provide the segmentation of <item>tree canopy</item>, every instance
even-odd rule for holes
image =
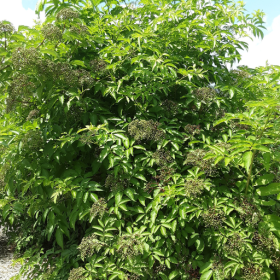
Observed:
[[[234,70],[228,70],[233,63],[240,60],[240,50],[249,47],[242,39],[251,35],[262,37],[263,12],[258,11],[252,15],[245,14],[244,5],[228,0],[215,0],[141,1],[133,3],[94,0],[88,1],[40,0],[37,5],[37,12],[46,11],[46,21],[36,23],[34,28],[20,25],[17,31],[9,21],[0,21],[0,124],[0,193],[1,225],[13,230],[8,232],[22,266],[19,276],[25,275],[32,279],[89,279],[186,279],[217,280],[226,279],[259,280],[280,279],[280,257],[279,250],[280,228],[280,200],[279,91],[280,66],[268,66],[251,69],[244,66]]]

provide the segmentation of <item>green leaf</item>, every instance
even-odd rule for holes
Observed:
[[[56,240],[58,245],[63,249],[63,235],[62,231],[58,228],[57,229],[55,235]]]
[[[74,60],[69,63],[72,65],[81,66],[86,68],[85,63],[84,65],[84,61],[76,60]]]
[[[168,279],[170,280],[175,278],[179,273],[179,271],[175,270],[171,272]]]
[[[242,157],[244,164],[244,166],[248,174],[249,170],[250,166],[251,166],[252,160],[253,152],[249,151],[247,153],[246,151],[243,155],[243,159]]]
[[[140,145],[136,145],[134,146],[133,147],[133,148],[138,149],[146,150],[146,148]]]
[[[126,188],[128,189],[125,189],[124,193],[132,200],[135,201],[134,196],[134,190],[130,188]]]
[[[145,177],[141,174],[136,174],[133,176],[141,180],[146,181],[147,181]]]
[[[266,174],[258,178],[254,185],[258,186],[262,185],[266,185],[270,183],[272,180],[273,182],[273,180],[275,176],[272,174]]]
[[[105,146],[100,154],[100,158],[99,156],[100,162],[101,162],[106,158],[110,150],[110,146]]]
[[[272,183],[267,186],[258,188],[256,191],[260,196],[265,196],[272,195],[280,193],[280,183]]]
[[[199,272],[202,274],[208,271],[209,271],[213,264],[214,263],[208,262],[206,263],[201,267]]]
[[[122,199],[122,194],[123,193],[119,192],[115,195],[115,202],[116,206],[118,206]]]
[[[209,271],[207,271],[202,274],[200,278],[200,280],[209,280],[211,277],[213,273],[213,271],[211,270]]]
[[[202,253],[204,249],[204,241],[202,239],[198,239],[195,241],[195,245],[198,253]]]

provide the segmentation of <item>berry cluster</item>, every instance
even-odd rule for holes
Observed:
[[[29,49],[19,49],[13,53],[12,58],[12,62],[16,70],[32,70],[32,71],[36,70],[39,74],[47,79],[51,79],[58,83],[63,83],[63,85],[70,87],[77,87],[82,86],[93,87],[94,81],[89,72],[83,69],[72,69],[70,64],[66,62],[54,62],[48,59],[41,59],[37,50],[33,48]]]
[[[259,221],[260,221],[261,217],[260,213],[255,204],[251,203],[245,198],[243,198],[239,204],[240,208],[240,216],[243,221],[249,226],[257,226]]]
[[[20,70],[27,71],[32,70],[34,69],[34,65],[36,67],[41,60],[40,57],[39,53],[35,48],[31,48],[27,49],[18,48],[17,50],[13,52],[12,57],[12,63],[16,70]]]
[[[189,270],[187,271],[188,277],[187,279],[190,280],[195,280],[200,279],[201,274],[199,272],[199,268],[193,269],[191,265],[189,265]]]
[[[79,246],[78,247],[79,252],[80,251],[81,258],[84,262],[84,258],[92,256],[95,253],[93,252],[98,252],[104,245],[103,243],[98,240],[95,234],[93,234],[83,238]]]
[[[205,160],[203,159],[207,154],[208,152],[202,149],[197,149],[189,152],[184,163],[185,164],[199,167],[201,171],[202,171],[207,175],[211,175],[213,176],[217,174],[217,168],[214,164],[214,158]]]
[[[212,207],[202,214],[203,221],[206,227],[211,227],[217,229],[221,227],[225,219],[226,219],[225,214],[222,210],[214,207]]]
[[[90,210],[90,213],[91,217],[96,218],[94,217],[99,216],[101,219],[106,211],[107,204],[106,203],[106,202],[104,198],[100,198],[98,201],[94,202]]]
[[[219,257],[215,254],[214,257],[214,261],[212,265],[213,274],[217,280],[222,280],[226,278],[225,272],[224,269],[224,264],[222,262],[221,258]]]
[[[119,192],[122,192],[128,185],[128,183],[126,179],[119,178],[115,178],[114,175],[110,175],[106,178],[105,185],[106,187],[111,189],[109,190],[115,194]]]
[[[61,10],[57,13],[56,18],[59,20],[64,20],[78,18],[79,16],[79,12],[72,10],[74,9],[69,8],[65,8]]]
[[[44,142],[43,141],[42,135],[41,131],[37,130],[30,130],[32,131],[28,131],[24,136],[22,140],[22,149],[24,150],[33,151],[37,151],[41,148],[42,148]]]
[[[244,248],[244,244],[245,244],[244,240],[240,234],[236,233],[235,233],[230,237],[229,237],[226,244],[225,245],[224,249],[227,254],[232,256],[233,255],[238,255],[238,252],[241,252]]]
[[[185,126],[184,129],[186,132],[187,133],[192,135],[199,134],[200,134],[201,130],[200,125],[193,125],[189,124]]]
[[[18,74],[14,76],[9,88],[9,95],[13,100],[17,100],[18,98],[22,99],[27,97],[32,96],[32,91],[34,90],[35,86],[35,84],[34,83],[30,81],[28,76],[24,74]]]
[[[102,73],[104,72],[107,66],[107,63],[102,59],[95,59],[90,61],[90,65],[91,67],[95,72]]]
[[[61,39],[62,37],[62,33],[58,27],[52,24],[48,24],[44,26],[41,31],[42,31],[44,38],[51,41],[57,41]]]
[[[165,150],[161,149],[159,150],[158,150],[154,153],[153,153],[152,157],[159,166],[167,166],[171,164],[174,160],[171,155],[170,152]]]
[[[81,35],[86,35],[88,33],[88,29],[87,26],[80,24],[77,25],[79,26],[71,26],[69,30],[70,32],[75,33]]]
[[[28,115],[27,117],[27,121],[34,119],[39,115],[39,110],[35,109],[33,110],[31,110]]]
[[[213,89],[207,87],[203,87],[194,91],[194,94],[198,101],[201,102],[206,103],[206,104],[210,102],[214,99],[216,95],[216,91]]]
[[[158,141],[164,139],[165,135],[166,134],[162,131],[158,129],[159,123],[152,120],[147,120],[149,121],[143,120],[133,120],[128,126],[128,132],[136,141],[145,139],[150,140]]]
[[[94,136],[95,134],[90,131],[90,132],[83,133],[80,138],[80,140],[79,138],[80,142],[86,145],[90,145],[96,142],[94,140]]]
[[[251,263],[248,263],[243,269],[243,275],[242,279],[245,280],[263,280],[265,276],[265,272],[264,274],[262,266],[258,266]]]
[[[12,24],[8,23],[5,23],[5,21],[0,21],[0,35],[3,34],[9,33],[13,33],[15,30]]]
[[[144,246],[142,241],[138,238],[141,237],[137,234],[135,234],[131,236],[126,236],[126,235],[119,237],[117,245],[117,252],[120,254],[121,258],[125,259],[132,258],[138,255],[143,254],[143,250]]]
[[[162,102],[161,107],[166,111],[174,115],[177,114],[178,110],[178,104],[176,102],[166,99],[166,100]]]
[[[159,272],[162,272],[166,270],[167,268],[165,264],[161,264],[157,266],[156,266],[154,270],[154,271],[157,276]]]
[[[272,233],[268,231],[262,230],[262,232],[255,232],[253,238],[253,239],[256,243],[256,247],[259,248],[257,249],[263,252],[268,252],[270,255],[277,250],[278,247],[277,240]]]
[[[80,267],[79,268],[75,268],[71,270],[69,276],[68,280],[79,280],[86,279],[86,277],[84,275],[86,271],[84,268]]]
[[[200,179],[187,179],[184,188],[185,186],[185,191],[187,196],[192,198],[196,198],[198,196],[203,192],[204,188],[204,180]]]

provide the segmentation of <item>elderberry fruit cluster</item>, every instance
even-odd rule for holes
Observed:
[[[263,268],[262,266],[258,266],[251,263],[248,263],[243,269],[243,274],[242,279],[245,280],[263,280],[265,276],[265,273],[263,272]]]
[[[124,236],[119,237],[117,244],[117,251],[123,259],[128,259],[136,257],[138,255],[143,254],[143,250],[144,246],[143,242],[138,238],[141,237],[137,234],[133,234],[135,235],[128,236],[124,235]]]
[[[194,198],[198,197],[203,191],[204,189],[204,180],[200,179],[187,179],[184,186],[185,188],[186,195],[189,197]]]
[[[153,153],[152,157],[159,166],[166,166],[171,164],[174,160],[171,155],[170,152],[165,150],[161,149],[159,150],[158,150],[154,153]]]
[[[64,8],[58,12],[56,16],[57,19],[60,20],[64,20],[78,18],[79,16],[79,12],[72,10],[74,9],[68,8]]]
[[[80,267],[79,268],[75,268],[70,271],[70,274],[68,280],[81,280],[86,279],[85,275],[84,275],[86,271],[84,268]]]
[[[213,158],[205,160],[203,159],[208,153],[208,152],[202,149],[195,149],[197,150],[193,150],[188,153],[185,161],[184,162],[185,165],[198,166],[202,172],[203,171],[206,175],[212,175],[212,176],[217,174],[217,168],[214,164],[214,160]]]
[[[195,90],[194,93],[195,96],[199,102],[203,102],[207,104],[212,101],[215,97],[216,95],[216,91],[213,89],[207,87],[203,87]]]
[[[106,211],[106,209],[107,205],[105,200],[104,198],[100,198],[98,201],[94,202],[90,210],[90,214],[94,219],[96,216],[100,216],[98,217],[102,218]]]
[[[45,39],[52,41],[57,41],[61,39],[62,39],[62,33],[60,29],[56,26],[53,24],[48,24],[44,26],[41,31]]]
[[[7,23],[4,21],[0,21],[0,35],[9,33],[13,33],[15,30],[12,24],[8,23]]]
[[[83,262],[86,257],[90,257],[95,253],[93,252],[98,252],[104,245],[103,243],[98,240],[96,235],[94,234],[88,236],[83,238],[79,246],[78,247],[79,252],[80,250],[81,260],[82,258]]]
[[[192,135],[199,134],[200,134],[201,130],[200,125],[193,125],[189,124],[185,126],[184,129],[186,132],[187,133]]]
[[[88,29],[87,26],[80,24],[76,25],[78,26],[71,26],[69,30],[70,32],[75,33],[81,35],[86,35],[88,33]]]
[[[128,183],[126,179],[119,178],[113,177],[115,176],[111,174],[106,178],[105,182],[105,186],[111,189],[109,190],[115,194],[119,192],[125,191],[124,190],[128,185]]]
[[[139,140],[145,140],[143,139],[158,141],[164,139],[165,135],[166,134],[162,131],[158,129],[159,123],[152,120],[147,120],[149,121],[143,120],[133,120],[128,126],[128,132],[136,141]]]
[[[22,140],[22,149],[25,150],[33,151],[37,151],[41,148],[42,148],[44,142],[43,141],[42,135],[41,131],[37,130],[30,130],[32,131],[28,131],[24,136]]]
[[[33,110],[31,110],[28,115],[27,117],[27,121],[34,119],[37,117],[38,117],[39,113],[39,110],[35,109]]]
[[[255,204],[250,202],[245,198],[242,198],[239,204],[240,215],[239,213],[241,219],[249,226],[251,226],[256,227],[260,221],[261,219],[261,215],[258,209]]]
[[[27,49],[18,48],[17,50],[13,52],[12,57],[12,63],[15,69],[17,70],[21,70],[25,71],[32,70],[37,66],[41,59],[39,53],[35,48],[31,48]]]
[[[95,59],[90,61],[90,66],[95,72],[102,73],[104,72],[107,66],[107,63],[102,59],[97,58]]]
[[[225,214],[222,210],[214,207],[212,207],[202,214],[203,221],[206,227],[211,227],[217,229],[221,227],[225,219],[226,219]]]
[[[30,81],[29,77],[25,74],[18,74],[14,76],[9,88],[9,95],[13,100],[22,99],[22,98],[32,96],[32,91],[34,90],[35,86],[35,84],[34,83]]]
[[[229,237],[226,244],[225,245],[224,249],[227,254],[232,256],[237,254],[243,250],[244,248],[244,244],[245,244],[244,240],[240,234],[238,233],[234,233],[233,235]]]
[[[178,110],[178,104],[175,102],[171,100],[166,99],[166,100],[162,102],[161,107],[166,111],[174,115],[177,114]]]

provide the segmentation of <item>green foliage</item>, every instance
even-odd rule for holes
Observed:
[[[37,5],[37,13],[45,9],[47,16],[46,21],[31,28],[20,26],[17,31],[6,21],[0,22],[0,104],[1,108],[0,155],[0,195],[1,225],[13,230],[8,232],[22,267],[16,279],[25,274],[29,279],[127,279],[189,279],[214,280],[231,279],[244,280],[255,279],[266,280],[279,278],[280,200],[279,92],[280,66],[268,66],[255,69],[244,67],[229,71],[226,65],[241,59],[238,50],[246,48],[247,44],[237,39],[250,33],[262,37],[262,13],[256,12],[253,16],[244,14],[243,4],[216,0],[211,4],[207,0],[150,1],[128,4],[115,1],[80,1],[40,0]]]

